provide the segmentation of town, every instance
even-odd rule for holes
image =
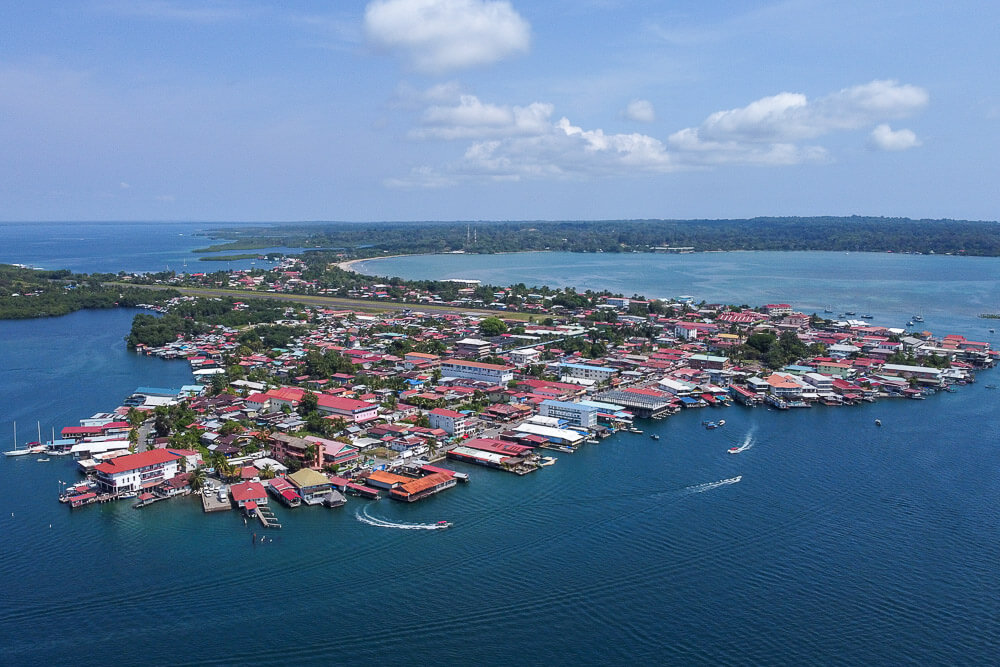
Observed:
[[[619,432],[640,436],[642,420],[663,420],[683,410],[704,409],[708,414],[733,405],[781,410],[819,406],[843,407],[892,398],[919,399],[975,381],[975,371],[993,367],[998,354],[987,343],[904,328],[877,326],[864,317],[807,315],[784,303],[754,307],[699,303],[687,296],[655,302],[635,297],[569,293],[523,294],[510,287],[493,294],[511,313],[466,312],[481,286],[471,281],[456,281],[451,300],[410,287],[396,287],[397,294],[414,300],[413,306],[385,312],[282,304],[281,319],[238,326],[213,325],[198,333],[178,334],[164,345],[134,344],[137,353],[186,360],[196,381],[180,388],[138,387],[119,407],[66,427],[48,443],[37,442],[7,455],[74,456],[84,480],[61,488],[60,500],[73,507],[130,498],[136,508],[182,496],[197,496],[206,512],[238,509],[268,528],[281,527],[268,498],[287,508],[310,506],[341,507],[353,496],[364,502],[385,497],[412,503],[469,481],[474,465],[517,475],[535,474],[558,459]],[[228,279],[274,290],[302,281],[297,259],[287,259],[270,272],[235,271]],[[179,296],[147,308],[168,314],[196,301],[196,296]],[[380,299],[389,286],[375,281],[351,288],[355,295]],[[216,309],[243,311],[247,302],[216,297]],[[725,424],[725,420],[710,416],[701,422],[708,430]],[[451,306],[456,310],[421,310],[421,303]]]

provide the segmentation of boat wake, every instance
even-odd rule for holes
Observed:
[[[368,515],[367,508],[365,508],[354,515],[360,522],[377,527],[404,530],[440,530],[450,527],[452,523],[446,522],[442,522],[429,524],[423,523],[403,523],[393,522]]]
[[[685,488],[684,491],[688,493],[703,493],[720,487],[737,483],[741,481],[742,477],[741,475],[735,477],[721,480],[714,482],[707,483],[690,486]]]
[[[744,438],[743,442],[736,446],[732,447],[727,451],[731,454],[737,454],[746,451],[754,446],[753,430],[751,430]]]

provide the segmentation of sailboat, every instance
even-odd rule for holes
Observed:
[[[20,456],[27,455],[33,453],[29,447],[24,449],[16,449],[5,451],[4,454],[6,456]],[[15,449],[17,446],[17,439],[16,422],[14,422],[14,443]]]

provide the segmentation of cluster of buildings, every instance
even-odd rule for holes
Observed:
[[[139,390],[118,411],[63,430],[62,437],[94,479],[93,498],[139,492],[165,498],[182,492],[194,469],[220,459],[231,463],[226,479],[230,503],[257,511],[271,497],[286,505],[343,504],[344,496],[385,497],[411,502],[451,488],[468,477],[460,469],[466,463],[526,475],[554,461],[544,450],[568,453],[619,430],[634,430],[635,418],[662,419],[681,410],[767,403],[775,408],[845,405],[891,396],[917,398],[974,380],[974,371],[994,365],[997,353],[985,342],[877,326],[863,320],[823,320],[798,313],[787,304],[770,304],[754,310],[715,305],[695,307],[682,301],[636,316],[638,300],[605,296],[597,306],[550,313],[545,325],[513,320],[506,323],[518,332],[486,337],[480,328],[483,314],[406,311],[382,314],[315,308],[288,312],[289,322],[304,326],[306,333],[282,349],[248,351],[238,342],[238,330],[222,328],[142,353],[187,359],[200,383],[176,390]],[[193,449],[172,449],[170,437],[148,439],[149,451],[123,454],[109,443],[122,443],[123,411],[130,407],[147,411],[182,400],[198,417],[182,429],[198,434]],[[745,344],[752,335],[790,333],[811,352],[780,369],[769,369],[748,357]],[[310,372],[309,354],[336,354],[341,372],[320,376]],[[568,341],[607,341],[602,356],[591,359]],[[230,368],[225,391],[208,395],[210,379]],[[436,466],[444,460],[457,463],[459,471]]]

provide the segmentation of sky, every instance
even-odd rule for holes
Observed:
[[[0,221],[179,220],[203,221],[566,220],[836,215],[860,215],[997,220],[1000,172],[999,3],[913,0],[856,1],[404,0],[267,2],[256,0],[9,0],[0,13]]]

